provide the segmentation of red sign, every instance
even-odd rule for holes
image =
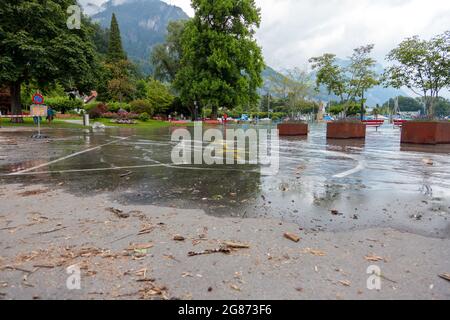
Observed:
[[[38,104],[39,105],[44,104],[44,99],[42,95],[38,93],[37,93],[32,96],[32,101],[34,104]]]

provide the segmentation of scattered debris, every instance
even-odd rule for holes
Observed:
[[[317,256],[326,256],[326,253],[322,251],[318,250],[314,250],[310,248],[307,248],[303,250],[303,253],[307,253]]]
[[[50,269],[55,268],[55,265],[49,264],[36,264],[34,265],[33,266],[33,267],[38,268],[45,268]]]
[[[202,255],[212,254],[219,253],[229,254],[231,253],[231,249],[227,247],[224,246],[216,249],[208,249],[203,251],[197,252],[189,252],[188,255],[190,257]]]
[[[286,232],[284,235],[284,237],[294,242],[298,242],[302,239],[300,237],[294,234]]]
[[[142,235],[147,234],[152,232],[155,227],[151,225],[143,225],[143,227],[139,230],[138,235]]]
[[[341,213],[337,210],[336,209],[332,209],[331,211],[330,209],[331,214],[337,216],[342,215],[342,213]]]
[[[250,245],[236,242],[231,242],[225,241],[227,242],[223,242],[223,245],[227,247],[227,248],[234,249],[246,249],[250,248]]]
[[[49,190],[40,189],[36,189],[34,190],[25,191],[18,194],[21,195],[19,196],[26,197],[36,195],[37,195],[49,192]]]
[[[445,280],[450,281],[450,273],[443,273],[445,274],[440,274],[439,277]]]
[[[230,284],[230,288],[236,291],[241,291],[241,290],[238,286],[234,284]]]
[[[350,281],[346,280],[341,280],[338,282],[344,286],[349,287],[350,287],[351,283]]]
[[[134,245],[129,246],[126,250],[131,251],[140,250],[144,250],[152,248],[154,245],[151,243],[146,243],[142,244]]]
[[[130,217],[130,214],[128,213],[124,213],[122,210],[111,207],[109,208],[107,208],[107,210],[113,213],[119,217],[119,218],[123,218],[125,219]]]
[[[371,254],[373,255],[369,255],[365,256],[365,260],[372,262],[384,261],[386,260],[382,257],[378,256]]]
[[[173,238],[174,241],[185,241],[185,237],[184,237],[180,235],[175,235]]]
[[[56,228],[48,231],[44,231],[36,233],[37,234],[42,235],[51,233],[59,231],[68,228],[66,227],[58,227],[60,228]]]
[[[167,292],[167,288],[163,286],[164,287],[159,287],[152,284],[151,285],[151,286],[147,288],[144,288],[139,291],[141,298],[145,300],[151,298],[155,296],[161,296],[163,299],[168,300]]]
[[[125,173],[120,175],[121,178],[129,176],[133,174],[133,172],[132,171],[128,171]]]

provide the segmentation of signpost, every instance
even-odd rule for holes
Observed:
[[[41,105],[44,104],[44,100],[43,96],[39,93],[35,93],[32,97],[32,100],[33,104],[37,105]]]
[[[38,132],[37,136],[33,136],[33,137],[38,139],[42,138],[40,131],[40,125],[41,117],[45,117],[47,114],[47,106],[44,105],[44,98],[41,93],[36,92],[32,97],[33,106],[32,104],[30,107],[30,115],[32,115],[34,120],[36,116],[37,118]]]

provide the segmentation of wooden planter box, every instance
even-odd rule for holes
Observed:
[[[285,123],[281,124],[278,124],[279,135],[282,136],[303,136],[308,135],[308,124],[306,123]]]
[[[450,122],[431,121],[427,122],[421,122],[407,122],[403,124],[401,138],[401,143],[422,144],[436,145],[437,144],[450,144]]]
[[[336,122],[331,122],[327,123],[327,139],[365,139],[366,131],[366,124],[359,122],[341,121]]]

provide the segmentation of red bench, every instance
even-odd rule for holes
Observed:
[[[393,121],[394,125],[394,126],[398,127],[402,127],[405,122],[406,124],[407,120],[395,120]]]
[[[384,120],[364,120],[362,121],[366,126],[367,127],[375,127],[377,131],[378,129],[378,127],[382,126],[384,124]]]

